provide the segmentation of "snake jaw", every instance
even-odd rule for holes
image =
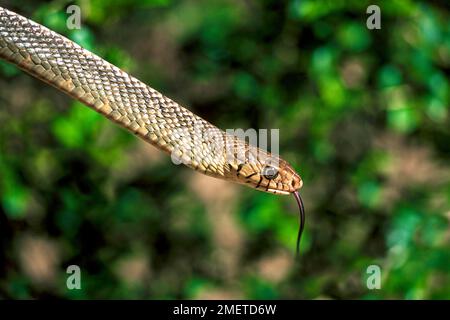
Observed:
[[[290,193],[290,192],[282,190],[274,189],[268,189],[267,191],[271,193],[277,194],[280,195],[289,195]]]

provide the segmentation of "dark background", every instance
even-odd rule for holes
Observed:
[[[448,73],[450,61],[450,20],[445,1],[377,1],[381,9],[381,30],[366,29],[366,9],[373,1],[245,0],[212,0],[78,1],[82,14],[82,29],[69,31],[66,27],[66,1],[0,1],[1,6],[21,14],[63,34],[169,96],[221,128],[280,128],[280,153],[302,176],[307,218],[300,263],[293,260],[298,225],[294,197],[275,196],[197,174],[190,169],[173,165],[169,158],[87,108],[6,63],[0,61],[0,298],[107,298],[133,299],[213,298],[299,299],[335,298],[370,299],[450,299],[450,147]],[[66,268],[75,263],[82,271],[81,290],[66,289]],[[381,269],[381,290],[369,290],[366,285],[367,266],[378,265]]]

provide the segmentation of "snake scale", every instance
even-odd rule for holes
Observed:
[[[245,140],[221,130],[177,103],[115,66],[61,35],[16,13],[0,7],[0,57],[14,64],[28,73],[76,99],[168,154],[174,159],[201,173],[217,178],[239,183],[261,191],[277,194],[294,194],[300,207],[300,224],[299,241],[304,222],[303,204],[298,192],[302,185],[302,179],[286,161],[262,149],[247,143]]]

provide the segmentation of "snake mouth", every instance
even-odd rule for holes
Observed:
[[[285,195],[289,195],[290,193],[290,192],[282,190],[274,189],[267,189],[267,191],[275,194]]]

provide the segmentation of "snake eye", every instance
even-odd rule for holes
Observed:
[[[270,180],[275,179],[278,175],[278,171],[275,167],[269,166],[265,166],[262,170],[262,176],[265,178]]]

